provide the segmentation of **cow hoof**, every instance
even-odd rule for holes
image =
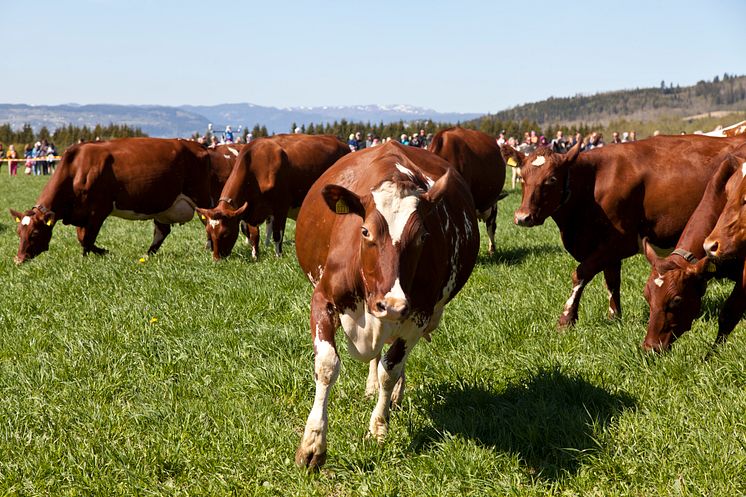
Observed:
[[[379,444],[384,442],[387,434],[388,428],[388,424],[384,418],[379,416],[375,416],[375,417],[371,419],[369,430],[369,436],[375,439]]]
[[[568,315],[562,315],[557,324],[558,331],[563,331],[574,326],[577,320],[577,318],[572,317]]]
[[[295,461],[297,466],[313,470],[318,470],[326,462],[326,451],[317,454],[312,450],[307,449],[301,446],[296,450]]]

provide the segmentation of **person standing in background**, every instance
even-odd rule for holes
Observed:
[[[9,176],[17,176],[17,167],[18,161],[15,159],[18,159],[18,154],[15,149],[14,145],[11,144],[7,153],[7,159],[9,159],[8,165],[9,169]]]

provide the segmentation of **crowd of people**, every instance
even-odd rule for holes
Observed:
[[[576,133],[569,137],[565,137],[563,130],[558,130],[555,137],[550,141],[543,135],[538,135],[536,131],[532,130],[524,133],[523,138],[520,142],[513,136],[506,138],[505,133],[501,132],[497,138],[497,144],[501,146],[506,143],[516,149],[528,155],[540,146],[550,146],[554,152],[564,153],[581,141],[581,150],[588,150],[605,146],[603,134],[597,132],[593,132],[584,138],[581,133]],[[609,144],[632,142],[637,140],[636,133],[633,129],[632,131],[620,133],[616,131],[612,133],[612,139]]]
[[[16,150],[14,145],[9,145],[7,152],[4,147],[0,142],[0,169],[4,163],[8,163],[8,174],[15,177],[18,173],[18,167],[23,161],[25,175],[49,175],[53,173],[56,165],[57,157],[57,150],[54,144],[45,140],[41,140],[36,142],[33,146],[29,144],[25,146],[22,155]]]
[[[376,146],[394,140],[391,136],[382,140],[380,136],[376,136],[372,133],[367,133],[366,137],[363,141],[362,132],[358,131],[349,135],[347,143],[352,152]],[[424,129],[420,129],[418,133],[410,134],[402,133],[398,141],[404,145],[422,148],[427,148],[432,139],[432,134],[426,134]]]

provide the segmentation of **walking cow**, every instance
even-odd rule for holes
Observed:
[[[369,432],[380,441],[387,433],[390,403],[400,400],[403,386],[400,382],[408,355],[421,337],[427,338],[438,325],[445,305],[465,284],[474,266],[479,246],[479,237],[474,206],[467,185],[458,172],[444,160],[428,151],[390,142],[385,145],[364,150],[344,157],[317,180],[303,203],[296,226],[296,249],[300,265],[314,286],[311,302],[310,326],[315,356],[314,371],[316,394],[296,456],[296,464],[316,468],[325,462],[327,445],[327,407],[329,392],[339,374],[340,364],[335,337],[337,326],[344,329],[350,354],[358,360],[371,361],[379,357],[385,342],[391,345],[373,373],[372,381],[378,382],[378,400],[370,419]]]

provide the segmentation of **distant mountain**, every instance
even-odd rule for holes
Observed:
[[[545,100],[521,105],[476,119],[470,125],[479,126],[482,120],[501,121],[533,121],[541,126],[550,125],[561,125],[568,126],[593,123],[606,126],[613,120],[627,120],[648,121],[662,117],[683,117],[720,111],[742,111],[746,109],[746,76],[730,76],[726,74],[721,79],[718,75],[711,81],[700,81],[694,85],[682,87],[661,81],[660,87],[607,92],[590,95],[577,95],[570,97],[551,97]]]
[[[370,105],[343,107],[278,108],[242,103],[208,106],[192,106],[186,105],[178,107],[145,105],[113,105],[107,104],[85,105],[72,104],[49,106],[33,106],[22,104],[0,104],[0,123],[10,123],[15,130],[28,123],[37,131],[45,126],[52,131],[57,128],[71,123],[78,126],[89,126],[115,124],[125,124],[140,128],[150,136],[163,137],[183,137],[205,132],[210,122],[218,132],[227,125],[252,127],[257,124],[266,126],[269,132],[289,132],[293,122],[303,124],[339,121],[344,118],[350,121],[369,121],[373,123],[432,119],[434,121],[456,122],[476,118],[480,113],[440,113],[433,110],[403,105],[387,106]]]

